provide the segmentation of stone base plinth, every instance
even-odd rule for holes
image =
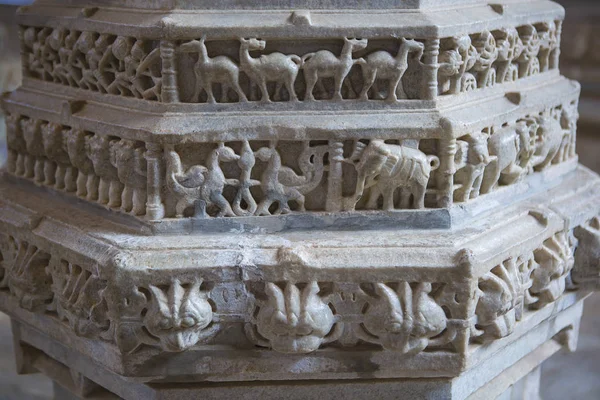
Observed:
[[[232,383],[200,383],[186,382],[184,377],[180,378],[181,382],[173,382],[168,379],[145,382],[125,378],[100,367],[93,359],[74,350],[66,343],[62,343],[18,320],[27,318],[21,313],[13,318],[13,329],[19,370],[23,373],[41,372],[54,380],[56,399],[181,399],[195,398],[210,399],[234,398],[239,399],[280,399],[301,400],[332,398],[357,399],[467,399],[471,400],[504,399],[534,400],[539,398],[540,365],[548,358],[562,349],[573,351],[576,345],[584,297],[575,293],[566,295],[553,306],[535,313],[512,335],[487,346],[488,357],[483,358],[455,378],[446,377],[423,379],[372,379],[291,381]],[[551,315],[535,326],[544,314]]]

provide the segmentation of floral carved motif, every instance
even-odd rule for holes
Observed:
[[[256,317],[252,323],[247,325],[247,332],[250,339],[258,345],[271,348],[277,351],[285,353],[308,353],[316,350],[323,344],[336,340],[341,332],[336,323],[336,319],[327,299],[319,295],[320,289],[317,282],[312,282],[302,285],[287,283],[283,289],[275,283],[268,282],[265,286],[264,296],[266,300],[258,300]]]
[[[0,282],[0,289],[9,289],[11,294],[18,299],[20,306],[31,311],[46,310],[54,297],[51,286],[52,282],[51,276],[47,272],[47,268],[50,262],[50,255],[26,241],[10,236],[2,235],[1,241],[2,265],[0,269],[2,278]]]
[[[363,340],[381,345],[384,349],[396,351],[405,354],[413,354],[424,350],[431,342],[433,338],[441,334],[447,328],[447,317],[442,308],[430,295],[432,288],[430,283],[422,283],[411,285],[405,281],[392,285],[381,283],[374,284],[374,296],[367,296],[368,305],[363,311],[363,321],[357,331],[357,335]]]

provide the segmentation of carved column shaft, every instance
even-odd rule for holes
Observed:
[[[342,166],[343,156],[343,142],[332,140],[329,143],[329,164],[328,181],[327,194],[326,211],[341,211],[342,191],[343,183],[342,172],[343,164]]]
[[[438,59],[440,47],[440,39],[429,39],[425,42],[424,57],[424,78],[423,83],[424,85],[422,98],[424,99],[431,100],[437,97],[438,89],[438,71],[439,67],[438,63]]]
[[[179,98],[176,67],[175,64],[175,44],[171,41],[163,40],[160,44],[160,50],[162,62],[162,78],[163,82],[162,89],[162,101],[168,103],[175,103],[179,102]]]
[[[164,205],[162,201],[162,194],[161,192],[163,179],[162,150],[162,146],[157,143],[147,143],[146,159],[147,161],[147,196],[146,215],[149,220],[157,220],[163,218],[165,213]]]
[[[457,151],[457,146],[456,139],[452,138],[444,138],[439,141],[440,161],[438,187],[438,196],[437,201],[439,207],[448,207],[452,205],[453,201],[454,175],[456,171],[454,158]]]

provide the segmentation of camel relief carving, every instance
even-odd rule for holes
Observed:
[[[363,196],[367,196],[365,209],[376,209],[379,198],[383,196],[383,210],[389,211],[396,208],[395,195],[396,191],[400,189],[399,208],[414,208],[418,209],[426,207],[424,201],[428,182],[432,171],[436,170],[439,166],[439,158],[435,156],[429,156],[417,149],[401,145],[386,144],[383,140],[371,140],[367,146],[361,142],[357,142],[353,153],[348,161],[354,164],[358,175],[355,192],[353,196],[344,199],[344,208],[348,210],[354,210],[358,202]]]
[[[376,83],[377,79],[381,79],[388,80],[387,100],[394,102],[399,98],[403,99],[407,97],[403,89],[402,78],[408,67],[408,55],[413,52],[416,53],[415,59],[420,60],[423,54],[424,48],[423,44],[414,40],[407,40],[403,38],[396,57],[394,57],[386,51],[377,51],[372,53],[365,57],[365,62],[361,63],[363,74],[363,87],[360,96],[360,100],[368,100],[368,92]]]
[[[304,60],[296,55],[285,55],[279,52],[272,53],[267,55],[262,55],[258,58],[254,58],[250,56],[249,51],[264,50],[267,42],[253,38],[249,39],[240,38],[240,68],[250,79],[254,83],[258,86],[261,92],[261,101],[266,102],[270,101],[267,85],[268,81],[275,81],[277,85],[275,92],[274,99],[276,100],[280,99],[282,86],[286,88],[290,101],[296,101],[297,97],[294,86],[298,74]]]
[[[327,50],[321,50],[317,52],[307,54],[302,57],[302,63],[306,84],[305,100],[315,100],[313,92],[316,85],[319,79],[328,78],[334,78],[333,96],[331,100],[342,101],[342,86],[347,75],[355,64],[365,64],[365,59],[354,59],[352,56],[353,53],[366,48],[368,43],[367,39],[354,39],[344,38],[344,46],[339,57]]]
[[[232,88],[237,93],[239,101],[246,102],[247,98],[240,86],[239,81],[240,68],[228,57],[224,56],[218,56],[213,58],[209,57],[205,42],[207,36],[203,36],[200,40],[194,40],[183,44],[179,46],[179,51],[185,53],[193,52],[198,54],[198,60],[194,66],[195,83],[195,87],[191,102],[199,102],[202,89],[206,92],[209,104],[216,102],[213,92],[213,84],[217,83],[221,85],[221,102],[227,102],[229,89]]]

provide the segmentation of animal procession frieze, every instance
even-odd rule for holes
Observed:
[[[26,76],[86,90],[159,102],[216,103],[331,101],[353,100],[360,102],[379,100],[393,103],[399,100],[430,99],[439,95],[456,94],[515,80],[558,68],[558,51],[560,39],[561,21],[546,22],[474,33],[448,38],[422,40],[418,38],[378,39],[344,37],[326,39],[330,42],[340,41],[341,46],[298,40],[291,42],[279,39],[239,38],[235,41],[206,38],[206,34],[190,39],[175,41],[161,41],[62,28],[38,27],[23,27],[22,40]],[[427,92],[430,87],[438,87],[432,95]],[[295,47],[304,49],[300,53]]]
[[[554,69],[558,69],[558,62],[562,21],[548,21],[536,24],[513,27],[442,39],[440,45],[439,68],[438,78],[439,82],[438,90],[440,95],[456,94],[475,90],[479,88],[488,88],[502,83],[514,81]]]
[[[39,120],[16,114],[8,114],[7,119],[7,137],[8,151],[7,170],[16,176],[32,180],[37,184],[74,194],[83,199],[138,216],[144,215],[146,211],[147,166],[144,142],[99,135],[91,132],[47,121]]]
[[[457,141],[455,159],[454,202],[465,202],[496,190],[500,187],[514,184],[534,172],[544,171],[552,165],[568,161],[576,157],[575,151],[577,112],[577,101],[544,110],[537,114],[528,115],[514,122],[487,128],[481,131],[460,137]]]
[[[543,242],[542,246],[530,253],[517,257],[510,258],[495,267],[489,272],[479,278],[478,287],[475,293],[476,305],[471,327],[471,340],[479,342],[484,342],[504,337],[512,333],[517,322],[521,320],[526,310],[535,310],[555,301],[566,291],[574,261],[575,244],[569,232],[558,232]]]

